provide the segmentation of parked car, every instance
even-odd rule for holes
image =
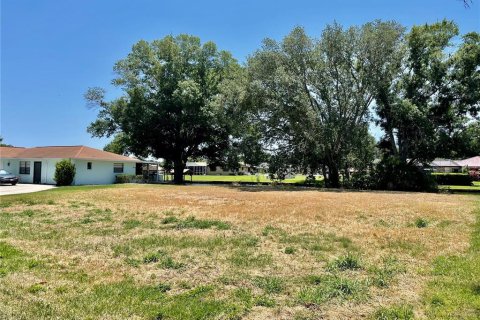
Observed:
[[[0,183],[3,184],[9,184],[16,185],[18,182],[18,177],[2,169],[1,171],[0,169]]]

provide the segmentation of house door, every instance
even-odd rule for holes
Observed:
[[[40,184],[41,182],[41,162],[39,162],[35,161],[34,164],[33,179],[33,183],[36,184]]]

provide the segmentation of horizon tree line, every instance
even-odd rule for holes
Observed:
[[[182,34],[148,42],[143,40],[134,45],[128,56],[115,64],[113,84],[122,89],[123,95],[111,101],[104,100],[105,90],[91,87],[85,95],[89,105],[98,108],[98,117],[87,129],[95,137],[114,136],[110,147],[144,157],[149,155],[165,159],[167,165],[175,169],[174,183],[182,183],[185,165],[188,159],[203,157],[216,164],[235,169],[239,160],[252,165],[268,162],[272,173],[280,177],[292,167],[300,169],[305,174],[323,173],[328,187],[351,186],[394,189],[424,189],[428,187],[428,179],[417,166],[429,162],[438,156],[454,156],[479,153],[480,128],[478,118],[480,95],[480,34],[472,32],[460,36],[457,25],[451,21],[415,26],[408,30],[397,22],[376,20],[363,25],[346,28],[337,23],[327,25],[318,38],[310,37],[302,27],[296,27],[280,41],[266,38],[261,47],[249,56],[245,64],[240,65],[228,51],[218,50],[213,42],[202,43],[198,37]],[[382,137],[377,143],[368,131],[372,122],[382,129]],[[377,156],[382,160],[374,167],[371,162]],[[356,169],[350,178],[348,168]]]

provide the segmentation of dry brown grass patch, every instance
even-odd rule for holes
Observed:
[[[251,307],[246,319],[276,318],[287,319],[304,312],[333,319],[358,318],[369,314],[380,305],[404,301],[421,308],[419,296],[428,278],[424,271],[436,256],[463,251],[467,248],[473,217],[474,199],[467,196],[413,193],[290,191],[255,188],[249,189],[206,186],[133,186],[70,192],[50,192],[41,196],[54,200],[54,204],[12,202],[11,206],[1,209],[12,226],[1,240],[47,262],[46,267],[39,270],[23,268],[12,274],[7,274],[0,284],[0,300],[7,301],[4,313],[20,309],[4,290],[23,290],[42,277],[48,279],[49,290],[42,293],[43,300],[61,306],[54,288],[76,286],[87,289],[99,284],[114,283],[130,278],[140,285],[149,285],[161,282],[172,284],[170,295],[179,294],[199,285],[214,285],[228,297],[235,288],[248,288],[257,295],[262,293],[252,282],[256,277],[275,276],[285,282],[285,291],[273,294],[277,307]],[[380,263],[384,257],[395,256],[406,271],[397,274],[389,286],[382,289],[371,286],[364,300],[342,301],[333,299],[313,311],[298,303],[296,296],[306,284],[305,276],[327,274],[326,267],[329,261],[350,251],[358,252],[364,267],[344,276],[366,281],[372,277],[369,267]],[[174,223],[161,223],[165,217],[175,217],[181,221],[191,216],[196,219],[217,220],[229,223],[231,228],[222,231],[214,227],[203,229],[177,229]],[[184,265],[178,268],[142,263],[145,254],[160,251],[173,262]],[[415,228],[414,221],[420,217],[430,222],[426,228]],[[23,304],[29,307],[39,297],[26,293]],[[36,211],[31,217],[20,214],[26,209]],[[70,289],[64,294],[74,299],[75,291]],[[285,254],[285,247],[294,248],[293,253]],[[138,220],[127,228],[125,221]],[[74,277],[80,274],[85,274],[81,281]],[[270,233],[264,231],[267,226],[273,228]],[[440,228],[442,221],[450,221]]]

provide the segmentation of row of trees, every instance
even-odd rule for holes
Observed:
[[[438,156],[459,157],[479,153],[480,128],[476,119],[480,106],[480,34],[473,32],[460,36],[456,23],[448,21],[414,27],[409,31],[394,21],[374,21],[363,25],[345,28],[336,23],[327,26],[318,39],[310,37],[303,28],[297,27],[280,42],[269,39],[241,65],[227,51],[219,51],[212,42],[202,44],[199,38],[188,35],[170,36],[151,42],[141,41],[134,45],[130,54],[114,66],[117,76],[113,83],[124,91],[124,95],[112,101],[104,101],[104,89],[92,88],[85,94],[89,104],[100,108],[97,120],[89,126],[88,131],[94,136],[115,136],[109,148],[142,156],[152,155],[166,160],[175,170],[175,182],[180,184],[187,159],[202,157],[213,163],[235,168],[240,160],[253,165],[268,161],[272,172],[281,175],[291,167],[309,174],[323,172],[328,186],[339,187],[342,182],[362,181],[370,187],[405,189],[424,188],[423,174],[416,168]],[[368,131],[372,122],[382,129],[383,136],[377,143]],[[348,168],[355,168],[355,176],[350,178]],[[372,166],[374,158],[382,159],[376,167]]]

